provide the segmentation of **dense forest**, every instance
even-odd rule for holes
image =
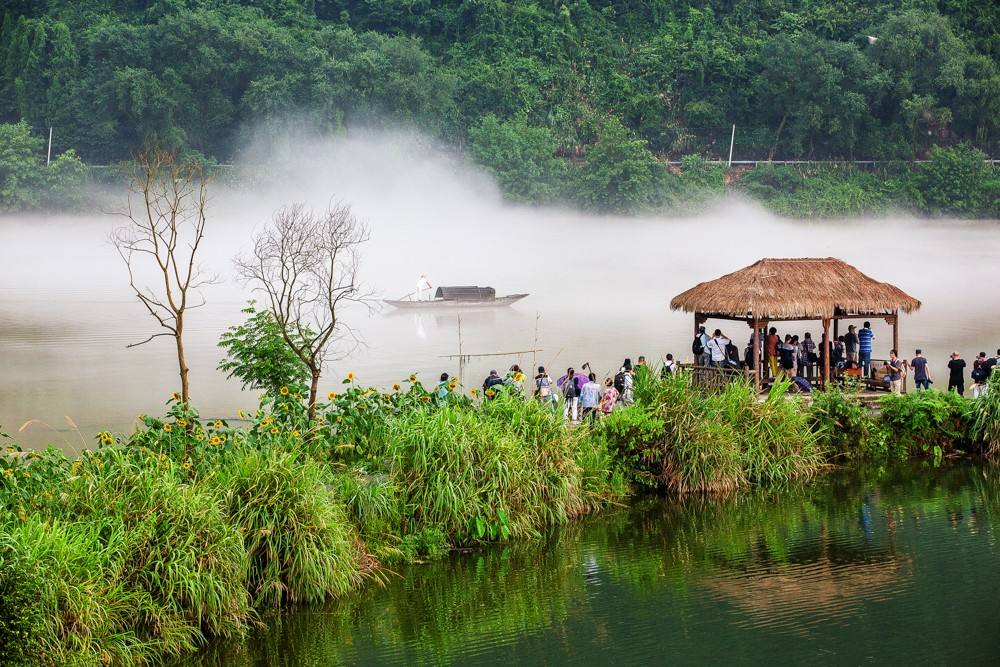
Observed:
[[[22,122],[39,138],[52,127],[55,154],[72,149],[84,162],[103,164],[126,159],[148,141],[223,162],[231,160],[247,130],[280,129],[293,119],[335,132],[351,125],[412,127],[462,151],[493,172],[511,200],[539,203],[567,200],[595,210],[641,210],[675,203],[721,184],[721,173],[696,157],[670,170],[663,163],[691,156],[727,158],[732,124],[736,124],[735,159],[906,160],[930,157],[933,146],[954,147],[983,188],[960,214],[996,215],[997,170],[972,164],[1000,150],[1000,3],[989,0],[439,0],[6,0],[0,30],[0,122]],[[910,202],[921,209],[919,173],[875,175],[876,193],[864,192],[869,174],[852,169],[772,171],[747,180],[747,192],[793,194],[817,180],[852,190],[849,197]]]

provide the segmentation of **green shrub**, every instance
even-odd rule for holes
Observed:
[[[346,593],[358,586],[366,569],[364,550],[338,496],[332,489],[333,479],[317,462],[300,459],[296,453],[274,449],[261,451],[245,448],[236,452],[205,478],[204,483],[217,493],[231,520],[241,533],[250,562],[248,587],[256,605],[277,605],[283,602],[316,602]]]
[[[885,457],[889,455],[888,442],[884,431],[870,409],[861,403],[857,390],[849,388],[845,389],[834,386],[827,390],[814,392],[809,410],[810,425],[817,437],[818,444],[826,450],[838,456],[849,459],[861,459]],[[897,454],[907,455],[905,450],[896,450]]]
[[[972,429],[972,435],[976,442],[981,443],[987,456],[994,458],[1000,456],[1000,371],[994,370],[990,375],[986,392],[976,400],[972,409],[973,420]]]
[[[744,382],[731,382],[718,394],[703,394],[692,386],[690,374],[684,373],[658,378],[650,373],[637,375],[635,389],[636,405],[606,420],[601,432],[612,448],[646,479],[654,480],[658,486],[675,493],[706,492],[732,490],[745,485],[780,482],[817,471],[824,461],[823,451],[809,427],[808,417],[799,400],[788,396],[788,383],[777,383],[765,401],[758,401],[752,386]]]
[[[968,446],[972,440],[972,403],[956,393],[927,390],[900,394],[890,394],[880,399],[880,419],[891,447],[900,447],[911,455],[922,454],[932,455],[936,458]]]

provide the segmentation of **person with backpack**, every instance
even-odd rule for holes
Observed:
[[[666,354],[664,365],[661,369],[661,378],[664,379],[674,374],[679,370],[672,354]]]
[[[805,332],[803,340],[801,344],[805,371],[805,376],[811,376],[814,372],[814,368],[818,360],[817,347],[812,337],[810,332]]]
[[[564,381],[561,388],[565,402],[564,411],[564,417],[574,422],[578,421],[578,414],[579,392],[575,377],[575,372],[573,368],[568,368]]]
[[[871,359],[875,337],[871,328],[870,322],[866,321],[857,335],[859,343],[859,357],[863,370],[864,376],[868,377],[870,373],[871,363]]]
[[[973,382],[973,398],[977,398],[982,395],[985,391],[990,368],[987,364],[986,352],[980,352],[978,356],[973,363],[973,368],[971,372],[971,378]]]
[[[948,362],[949,374],[949,380],[948,391],[954,390],[960,395],[964,395],[964,370],[966,366],[965,360],[961,359],[959,352],[955,351],[950,356],[950,361]]]
[[[792,335],[786,334],[784,341],[779,347],[778,352],[779,352],[780,372],[787,377],[792,378],[795,374],[795,347],[792,342]]]
[[[728,356],[727,347],[731,341],[723,335],[720,329],[716,329],[706,345],[706,349],[710,357],[710,366],[720,368],[725,367]]]
[[[709,366],[711,356],[706,349],[710,338],[707,334],[704,326],[699,326],[698,332],[695,336],[692,346],[692,352],[694,356],[695,364],[699,366]]]
[[[495,397],[499,391],[500,387],[503,383],[503,378],[501,378],[496,370],[491,370],[488,376],[484,381],[483,386],[483,391],[484,395],[487,399],[491,399]]]
[[[557,401],[556,397],[553,391],[553,382],[550,376],[546,372],[544,366],[539,366],[537,370],[538,371],[534,379],[535,385],[534,396],[541,404],[545,405],[554,406]]]

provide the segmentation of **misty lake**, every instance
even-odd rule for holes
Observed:
[[[467,166],[415,143],[392,139],[339,140],[293,156],[263,187],[251,190],[216,189],[210,206],[204,262],[222,281],[203,290],[208,305],[189,313],[187,340],[193,399],[204,417],[233,417],[239,409],[253,409],[257,398],[217,371],[219,334],[242,318],[240,310],[252,294],[233,279],[232,256],[246,249],[251,232],[283,204],[299,201],[322,207],[334,196],[347,203],[371,226],[372,239],[364,249],[361,277],[385,299],[412,293],[418,275],[426,272],[433,284],[492,284],[499,294],[529,292],[530,297],[510,308],[468,313],[462,319],[463,349],[467,354],[542,349],[540,353],[480,359],[470,364],[466,385],[477,386],[492,367],[545,365],[560,372],[588,361],[597,373],[614,373],[624,357],[658,359],[670,351],[681,360],[690,358],[691,317],[668,311],[669,299],[686,288],[745,266],[762,257],[837,256],[875,277],[895,284],[924,302],[918,313],[902,318],[900,343],[905,355],[922,346],[939,387],[946,382],[946,357],[955,348],[967,356],[1000,348],[1000,310],[997,297],[1000,257],[996,222],[922,221],[905,218],[810,222],[779,220],[751,204],[731,200],[691,218],[617,218],[503,205],[493,183]],[[98,429],[130,430],[138,414],[157,414],[177,384],[175,354],[168,338],[126,350],[155,331],[151,320],[128,290],[124,267],[106,237],[121,219],[109,213],[72,217],[0,217],[0,425],[30,448],[52,443],[71,452],[90,445]],[[330,363],[321,393],[336,387],[349,370],[364,383],[388,385],[414,372],[431,382],[443,371],[455,374],[459,333],[456,313],[414,314],[385,309],[372,315],[362,310],[348,314],[366,345],[346,359]],[[874,322],[877,355],[887,355],[892,338],[883,322]],[[751,333],[745,326],[719,322],[741,347]],[[811,324],[787,323],[780,331],[803,334]]]

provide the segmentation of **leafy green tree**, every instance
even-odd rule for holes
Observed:
[[[55,209],[72,209],[83,202],[87,169],[72,150],[57,156],[47,168],[44,162],[44,142],[41,137],[33,135],[27,123],[23,122],[13,124],[0,124],[0,210]]]
[[[617,118],[612,117],[605,120],[600,130],[597,141],[587,152],[585,162],[578,176],[576,184],[579,199],[588,207],[598,211],[634,212],[651,208],[660,203],[661,191],[665,172],[663,166],[648,149],[646,141],[632,136]]]
[[[264,390],[276,396],[282,387],[307,384],[310,376],[308,368],[286,342],[272,313],[268,310],[257,311],[252,300],[242,312],[248,316],[245,322],[231,327],[224,332],[218,345],[225,350],[226,356],[218,365],[219,370],[228,373],[228,378],[239,378],[244,389]]]
[[[529,126],[522,117],[502,122],[491,113],[470,130],[470,151],[477,162],[487,168],[497,179],[507,197],[514,201],[530,203],[542,203],[554,201],[564,192],[567,172],[566,162],[556,157],[557,144],[546,128]]]
[[[932,214],[954,214],[975,216],[996,215],[1000,196],[1000,179],[994,167],[987,163],[985,154],[966,144],[951,148],[934,147],[927,162],[920,164],[914,176],[915,194],[922,209]]]

